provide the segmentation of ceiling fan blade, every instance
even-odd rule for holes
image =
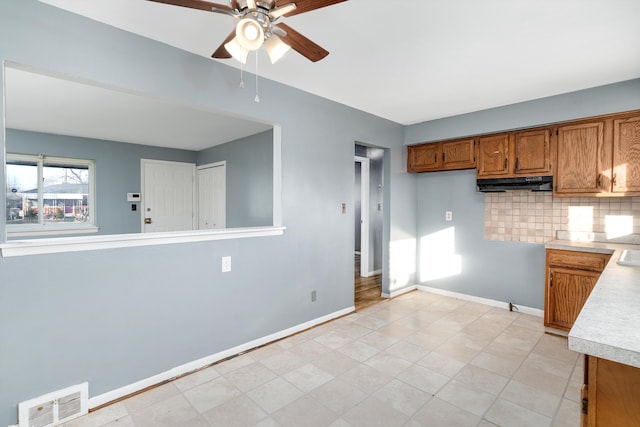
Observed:
[[[232,8],[227,5],[215,3],[204,0],[147,0],[149,1],[184,7],[189,8],[202,10],[211,12],[214,8],[222,11],[235,12]]]
[[[282,15],[287,17],[311,11],[317,9],[329,6],[346,1],[347,0],[295,0],[296,9],[290,12]],[[290,0],[280,0],[276,2],[276,7],[282,6],[292,1]]]
[[[225,59],[231,58],[233,56],[225,49],[225,44],[229,42],[234,38],[236,34],[234,29],[221,44],[217,49],[212,55],[212,58]]]
[[[326,57],[329,53],[329,52],[295,30],[283,23],[277,25],[286,32],[286,35],[281,37],[283,41],[296,51],[311,61],[316,62]]]

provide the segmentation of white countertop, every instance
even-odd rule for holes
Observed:
[[[568,335],[568,345],[571,350],[640,368],[640,267],[618,265],[617,262],[624,249],[639,250],[640,246],[632,244],[607,243],[561,240],[556,240],[546,244],[546,249],[560,249],[613,254],[611,258]]]

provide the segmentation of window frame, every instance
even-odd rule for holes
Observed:
[[[88,206],[90,222],[82,223],[49,223],[44,221],[43,215],[39,215],[37,224],[8,224],[5,217],[5,221],[7,238],[18,237],[34,237],[43,236],[81,234],[98,232],[96,209],[96,185],[95,160],[33,154],[6,153],[5,162],[5,167],[15,162],[22,162],[35,163],[37,168],[38,207],[42,210],[44,199],[44,186],[43,171],[45,167],[75,166],[88,169]],[[7,187],[8,176],[5,176],[5,192]]]

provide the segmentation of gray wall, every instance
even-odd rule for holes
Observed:
[[[226,160],[226,224],[227,228],[273,225],[273,131],[267,131],[258,134],[209,148],[198,153],[197,164],[202,165]]]
[[[451,226],[455,227],[455,251],[461,256],[462,270],[460,274],[424,283],[424,285],[500,301],[509,301],[531,307],[543,309],[544,265],[544,244],[486,241],[483,237],[484,200],[482,195],[475,192],[475,171],[452,171],[421,174],[417,175],[417,239]],[[640,79],[629,81],[503,107],[432,121],[410,126],[405,129],[405,140],[407,144],[528,127],[608,113],[640,109]],[[444,222],[445,210],[453,210],[453,222]],[[422,248],[418,245],[418,260]]]
[[[149,159],[196,163],[196,153],[192,151],[163,148],[92,139],[7,129],[6,134],[6,150],[11,153],[38,154],[96,160],[96,216],[100,234],[112,234],[137,233],[141,231],[140,209],[131,212],[131,203],[127,201],[126,194],[130,192],[141,192],[141,158]]]
[[[17,422],[17,402],[88,380],[90,396],[96,396],[194,360],[349,307],[353,306],[353,149],[355,140],[385,148],[385,210],[383,260],[383,288],[402,287],[414,284],[414,265],[408,265],[397,244],[415,235],[415,178],[403,172],[403,126],[262,78],[259,104],[237,87],[237,69],[99,23],[33,0],[9,0],[0,2],[0,60],[17,62],[50,72],[70,75],[120,88],[279,125],[282,130],[282,216],[286,231],[283,236],[0,259],[0,426]],[[233,271],[222,275],[219,269],[221,255],[233,257]],[[0,162],[4,162],[4,134],[0,133]],[[6,232],[3,220],[0,224],[0,244]],[[311,304],[310,291],[317,290],[317,301]],[[340,213],[342,203],[347,203],[347,214]],[[0,127],[5,115],[0,104]],[[0,181],[4,181],[4,170],[0,167]],[[0,193],[0,204],[4,204],[4,192]]]

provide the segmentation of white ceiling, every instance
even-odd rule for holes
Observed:
[[[323,61],[312,63],[293,51],[272,66],[262,51],[259,62],[260,76],[274,80],[402,124],[410,124],[514,103],[640,77],[640,1],[636,0],[454,0],[450,1],[420,0],[350,0],[282,20],[331,52]],[[233,20],[228,16],[141,0],[40,0],[47,3],[209,58],[212,53],[233,28]],[[175,127],[191,116],[187,115],[170,123]],[[234,60],[223,60],[227,65],[240,67]],[[250,58],[246,67],[251,71],[255,65]]]

